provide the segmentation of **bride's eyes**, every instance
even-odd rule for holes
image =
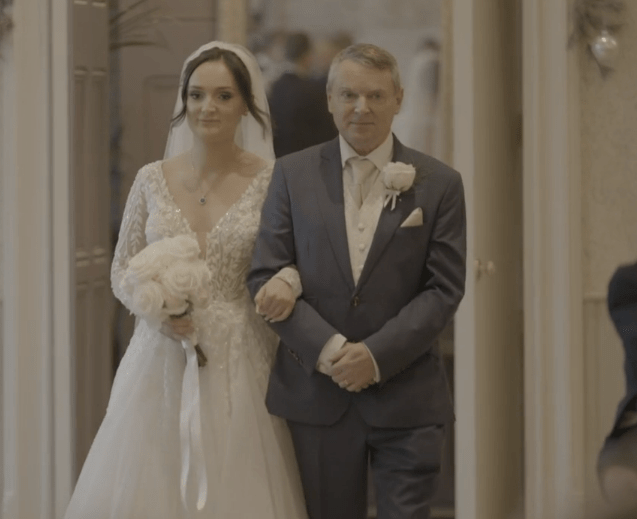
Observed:
[[[227,101],[233,98],[235,96],[230,92],[223,92],[217,95],[218,99],[222,101]],[[193,91],[189,92],[188,97],[194,100],[199,100],[203,98],[204,94],[198,91]]]

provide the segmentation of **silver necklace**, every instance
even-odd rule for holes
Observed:
[[[212,189],[212,187],[209,188],[209,189],[199,200],[200,205],[205,205],[207,200],[206,199],[206,198]]]
[[[206,204],[207,198],[214,186],[211,186],[206,192],[204,195],[199,198],[199,202],[202,206]],[[190,158],[192,173],[193,171],[193,176],[196,175],[194,164],[192,160],[192,155]]]

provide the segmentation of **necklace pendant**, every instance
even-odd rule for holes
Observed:
[[[200,205],[205,205],[206,201],[205,195],[203,198],[202,196],[199,200]]]

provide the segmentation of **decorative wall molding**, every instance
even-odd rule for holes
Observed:
[[[33,0],[14,4],[15,27],[3,61],[2,173],[2,236],[4,240],[2,268],[4,276],[3,299],[12,303],[3,306],[2,353],[2,507],[0,514],[3,519],[39,518],[46,519],[61,518],[70,494],[70,467],[72,446],[69,335],[70,315],[69,292],[70,249],[68,131],[69,120],[68,99],[68,0]]]
[[[582,298],[582,263],[579,92],[579,76],[576,56],[567,52],[568,26],[568,1],[527,0],[523,2],[524,148],[524,240],[525,368],[526,518],[561,517],[573,509],[581,509],[584,499],[584,370]]]
[[[455,317],[454,341],[457,353],[454,363],[456,387],[454,398],[456,414],[456,477],[455,486],[456,506],[455,515],[460,519],[476,519],[478,512],[478,485],[476,478],[478,471],[478,450],[477,437],[474,431],[478,413],[478,398],[473,388],[477,388],[476,328],[475,315],[469,302],[475,298],[476,287],[475,277],[469,267],[466,282],[464,298]],[[452,0],[452,38],[453,58],[452,62],[453,88],[453,167],[462,173],[465,192],[466,214],[474,215],[474,178],[475,174],[474,117],[474,60],[472,43],[474,39],[474,0]],[[467,265],[474,265],[475,238],[473,232],[467,232]],[[458,387],[461,380],[464,388]],[[457,347],[463,345],[462,351]]]
[[[224,41],[246,45],[247,39],[247,34],[248,10],[246,0],[217,0],[217,39]]]
[[[6,159],[7,154],[6,149],[5,132],[6,122],[8,118],[5,114],[7,110],[6,106],[8,101],[7,84],[8,80],[7,73],[7,64],[0,68],[0,171],[4,171],[8,165]],[[3,227],[4,214],[0,210],[0,374],[3,374],[3,346],[2,342],[4,338],[2,327],[4,314],[2,304],[4,295],[3,264],[3,248],[4,244]],[[4,411],[3,384],[0,382],[0,496],[4,493],[4,472],[1,467],[4,467],[3,459],[4,457],[4,429],[3,425],[4,417]],[[0,208],[4,206],[4,191],[2,183],[0,181]],[[3,45],[0,37],[0,52],[2,52]]]
[[[73,306],[72,293],[74,282],[72,272],[73,235],[72,230],[73,207],[71,186],[73,173],[71,150],[72,120],[71,95],[72,91],[71,62],[71,5],[69,0],[50,0],[51,52],[50,106],[52,122],[50,129],[51,148],[50,179],[51,214],[52,284],[52,316],[53,320],[52,341],[53,402],[51,411],[53,416],[53,518],[62,519],[73,489],[74,479],[73,473],[74,443],[73,398],[73,333],[72,316]]]
[[[607,299],[607,295],[606,293],[596,292],[588,292],[584,294],[583,299],[584,303],[593,302],[598,302],[602,301],[605,303]]]

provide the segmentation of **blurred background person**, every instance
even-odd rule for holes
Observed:
[[[328,74],[333,58],[342,50],[352,45],[354,41],[350,34],[345,32],[340,32],[327,37],[318,38],[314,46],[312,74],[316,81],[321,84],[324,91],[326,88]]]
[[[250,48],[254,54],[261,70],[264,82],[264,86],[268,95],[271,91],[272,85],[289,67],[285,57],[285,48],[287,37],[287,32],[280,30],[262,34],[255,34],[251,37]]]
[[[285,47],[285,56],[289,64],[287,69],[273,85],[269,97],[269,101],[274,130],[274,147],[276,158],[326,141],[336,137],[337,131],[327,107],[326,90],[310,77],[314,57],[312,42],[306,32],[295,32],[288,36]]]
[[[608,292],[608,308],[614,324],[622,340],[624,351],[624,364],[626,391],[624,398],[619,403],[614,424],[601,450],[598,460],[598,473],[603,493],[610,502],[620,506],[637,505],[637,263],[618,268],[610,282]]]
[[[437,34],[431,32],[422,39],[421,43],[412,60],[408,70],[405,85],[405,95],[401,111],[398,115],[394,124],[394,130],[399,139],[408,146],[439,159],[442,159],[441,140],[438,130],[439,122],[440,53],[440,40]]]

